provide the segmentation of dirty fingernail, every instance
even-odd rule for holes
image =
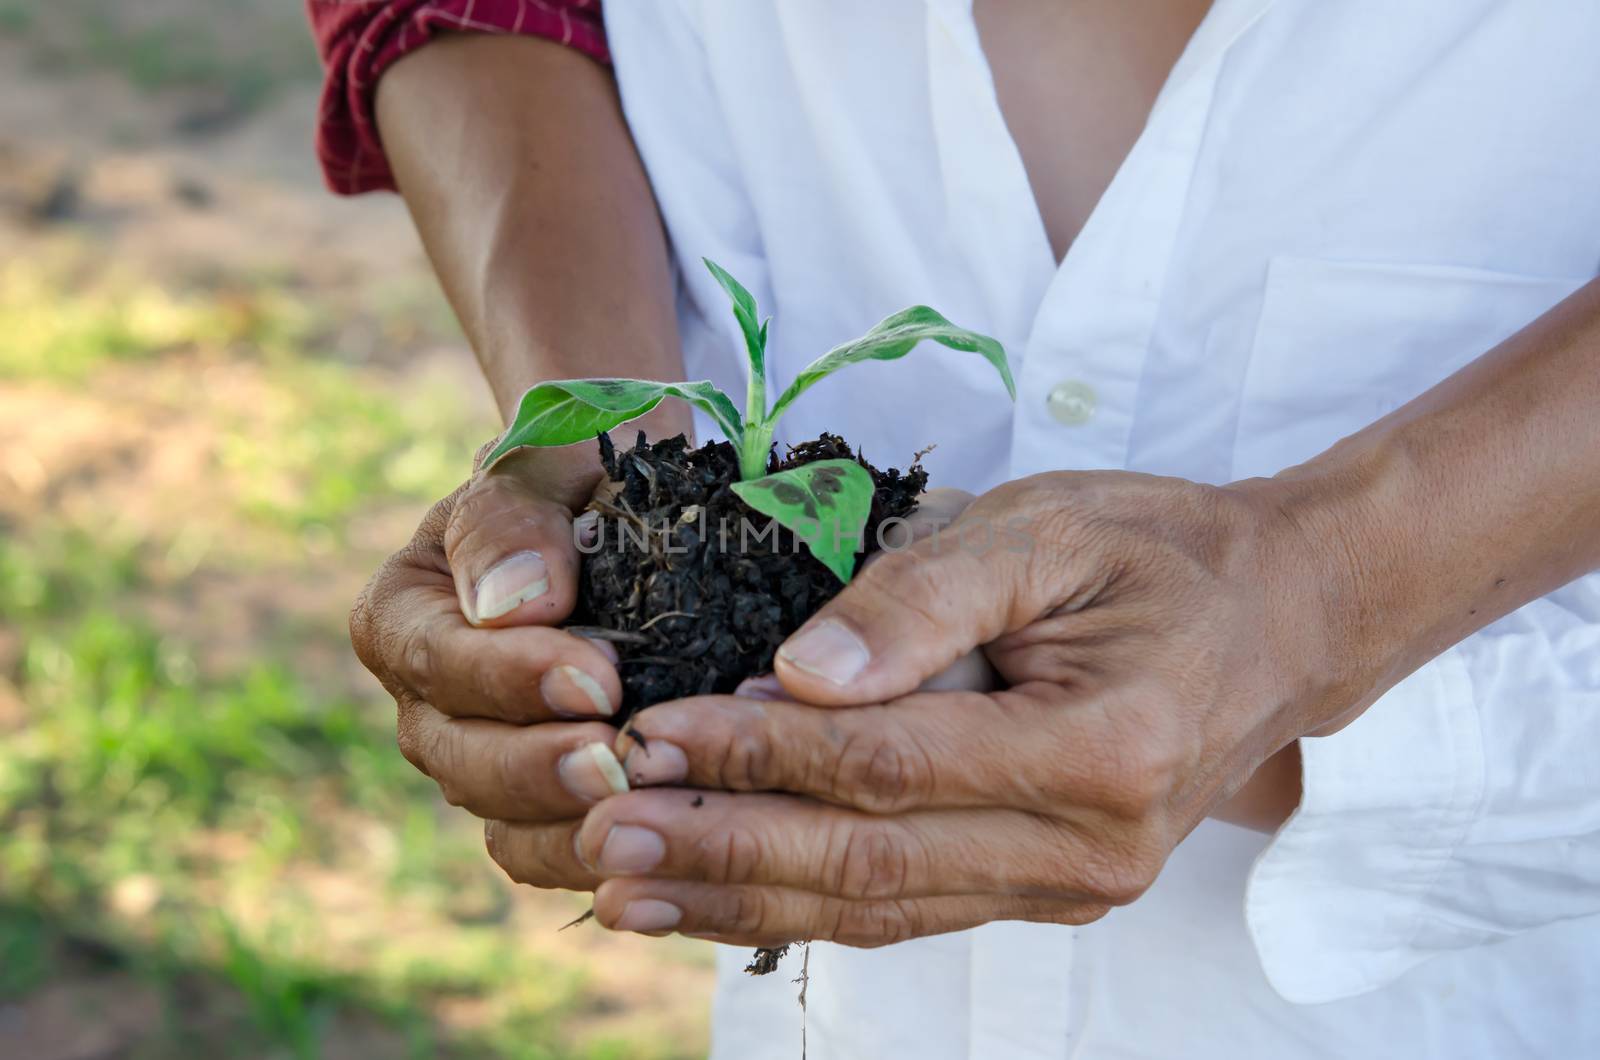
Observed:
[[[614,794],[622,794],[629,790],[626,776],[610,747],[603,743],[595,742],[564,755],[558,762],[558,776],[564,788],[576,798],[587,803],[597,802]]]
[[[682,918],[682,911],[676,906],[664,901],[653,899],[636,899],[626,904],[615,926],[617,931],[643,932],[666,931],[678,924]]]
[[[862,671],[870,660],[869,649],[854,632],[836,620],[828,619],[802,632],[785,643],[778,653],[780,657],[795,667],[836,684],[845,684]]]
[[[768,674],[746,679],[736,688],[734,694],[738,696],[768,701],[786,700],[789,698],[783,687],[775,675]]]
[[[617,874],[636,874],[650,871],[662,861],[666,852],[665,841],[659,834],[649,829],[631,825],[616,825],[611,828],[603,845],[597,861],[597,868],[603,872]]]
[[[570,715],[597,715],[610,717],[615,709],[601,684],[584,671],[569,665],[559,665],[546,672],[540,680],[541,695],[551,710]]]
[[[583,513],[574,520],[575,541],[580,549],[591,547],[598,541],[600,512],[591,510]]]
[[[479,580],[475,591],[473,624],[504,616],[522,604],[543,594],[549,587],[547,567],[541,555],[532,551],[524,551],[512,555],[501,561]]]
[[[624,758],[625,772],[634,786],[641,786],[680,783],[688,776],[688,762],[684,751],[675,745],[660,739],[650,739],[647,745],[635,745]]]

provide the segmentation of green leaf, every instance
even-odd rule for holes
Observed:
[[[805,368],[777,400],[768,418],[775,421],[800,394],[822,379],[846,365],[868,360],[891,360],[903,357],[922,341],[931,340],[955,350],[978,353],[991,363],[1000,374],[1010,396],[1015,400],[1015,386],[1003,347],[993,338],[957,326],[928,306],[912,306],[885,319],[860,338],[830,350]]]
[[[707,258],[702,258],[704,264],[729,296],[733,304],[733,312],[745,338],[752,371],[752,377],[761,381],[764,389],[765,366],[766,324],[758,322],[758,307],[753,295],[722,267]]]
[[[486,469],[516,448],[527,446],[562,446],[593,439],[596,435],[650,412],[665,396],[679,397],[706,412],[736,445],[743,435],[743,425],[737,410],[729,398],[708,381],[663,383],[633,380],[589,379],[555,381],[536,385],[523,395],[513,424],[483,463]]]
[[[747,505],[795,533],[815,557],[847,584],[854,572],[855,555],[863,546],[862,536],[869,515],[875,488],[872,477],[860,464],[847,458],[814,462],[761,478],[733,483],[731,488]]]

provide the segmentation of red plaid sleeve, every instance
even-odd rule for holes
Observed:
[[[396,188],[381,144],[375,114],[375,93],[379,78],[388,67],[441,32],[458,31],[532,35],[561,42],[601,62],[610,62],[598,0],[306,0],[308,14],[326,72],[315,146],[329,188],[341,195]]]

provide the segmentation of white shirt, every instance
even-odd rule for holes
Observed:
[[[1141,137],[1063,263],[1057,268],[1018,153],[1004,124],[967,0],[607,0],[606,13],[626,109],[680,259],[688,372],[743,393],[740,347],[725,298],[698,264],[707,255],[741,276],[773,318],[769,371],[781,386],[810,358],[907,304],[923,302],[1007,345],[1020,387],[1014,407],[981,359],[926,345],[904,361],[853,367],[810,391],[781,426],[790,441],[840,431],[878,463],[901,464],[930,442],[933,482],[976,490],[1054,468],[1126,468],[1216,482],[1272,473],[1306,459],[1453,373],[1600,272],[1600,3],[1579,0],[1218,0],[1172,73]],[[814,946],[808,1004],[812,1058],[1437,1057],[1600,1056],[1600,581],[1589,577],[1522,609],[1428,663],[1337,736],[1302,741],[1306,788],[1302,808],[1274,839],[1207,822],[1184,843],[1146,897],[1083,929],[1008,923],[869,952]],[[795,963],[762,980],[738,976],[744,953],[727,953],[716,1009],[714,1057],[796,1057]]]

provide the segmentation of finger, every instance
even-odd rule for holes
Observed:
[[[1095,851],[1070,827],[1040,816],[1007,810],[936,811],[883,818],[787,795],[703,793],[664,789],[633,792],[606,800],[589,811],[578,834],[578,857],[602,877],[645,876],[720,884],[788,887],[855,900],[912,898],[954,894],[1022,894],[1066,900],[1120,903],[1135,898],[1131,871],[1127,887],[1094,871]]]
[[[615,745],[634,787],[669,784],[730,791],[784,791],[879,814],[892,814],[914,809],[1004,807],[1055,813],[1062,809],[1060,799],[1081,783],[1091,793],[1096,772],[1091,754],[1056,735],[1063,716],[1079,708],[1055,698],[1008,692],[991,695],[951,692],[914,694],[889,704],[838,711],[777,699],[762,701],[730,696],[704,696],[656,705],[637,714]],[[1072,740],[1089,734],[1087,720],[1069,730]]]
[[[852,705],[881,701],[910,692],[963,655],[1034,617],[1016,613],[1017,586],[1026,582],[1025,555],[1007,548],[978,502],[938,535],[926,537],[902,551],[886,553],[863,569],[841,593],[818,612],[778,650],[773,670],[791,695],[800,700],[823,705]]]
[[[442,540],[462,614],[475,626],[553,625],[567,618],[576,598],[579,561],[571,508],[550,498],[539,477],[532,474],[529,456],[515,453],[489,471],[478,473],[456,499]]]
[[[550,824],[533,824],[490,820],[485,823],[485,844],[490,856],[514,882],[541,888],[583,891],[593,890],[601,881],[581,864],[574,853],[574,836],[578,823],[573,821]]]
[[[404,757],[437,782],[446,800],[481,818],[540,823],[577,818],[602,799],[627,790],[628,786],[610,746],[616,730],[599,722],[518,726],[492,721],[450,718],[424,703],[410,700],[401,708],[398,741]]]
[[[959,691],[986,692],[998,687],[999,678],[987,655],[980,649],[963,655],[944,670],[923,682],[916,691]],[[765,674],[746,679],[737,686],[733,694],[745,698],[764,700],[793,700],[775,675]]]
[[[883,705],[836,710],[783,700],[759,701],[730,696],[705,696],[659,704],[636,715],[614,745],[634,788],[666,784],[745,792],[782,791],[881,815],[920,810],[975,808],[1014,809],[1069,819],[1085,828],[1120,830],[1182,819],[1171,814],[1174,783],[1194,769],[1195,744],[1166,693],[1137,686],[1091,695],[1074,693],[1054,684],[1036,682],[989,694],[946,692],[917,693]]]
[[[954,896],[919,899],[854,902],[825,895],[768,887],[726,886],[649,879],[612,879],[600,884],[595,893],[595,917],[606,929],[654,934],[676,931],[734,945],[774,947],[800,940],[824,940],[857,947],[873,947],[974,927],[999,919],[1084,925],[1106,914],[1107,907],[1012,895]]]
[[[584,866],[573,851],[573,837],[578,829],[578,821],[561,821],[552,825],[529,825],[520,821],[484,821],[483,826],[483,842],[492,859],[513,882],[548,889],[573,890],[595,890],[601,879]]]
[[[622,689],[610,648],[564,631],[535,626],[477,629],[465,622],[446,577],[435,573],[431,580],[418,573],[409,588],[387,590],[369,619],[377,667],[390,675],[392,682],[453,717],[473,717],[515,722],[542,721],[557,717],[611,717],[621,700]]]

